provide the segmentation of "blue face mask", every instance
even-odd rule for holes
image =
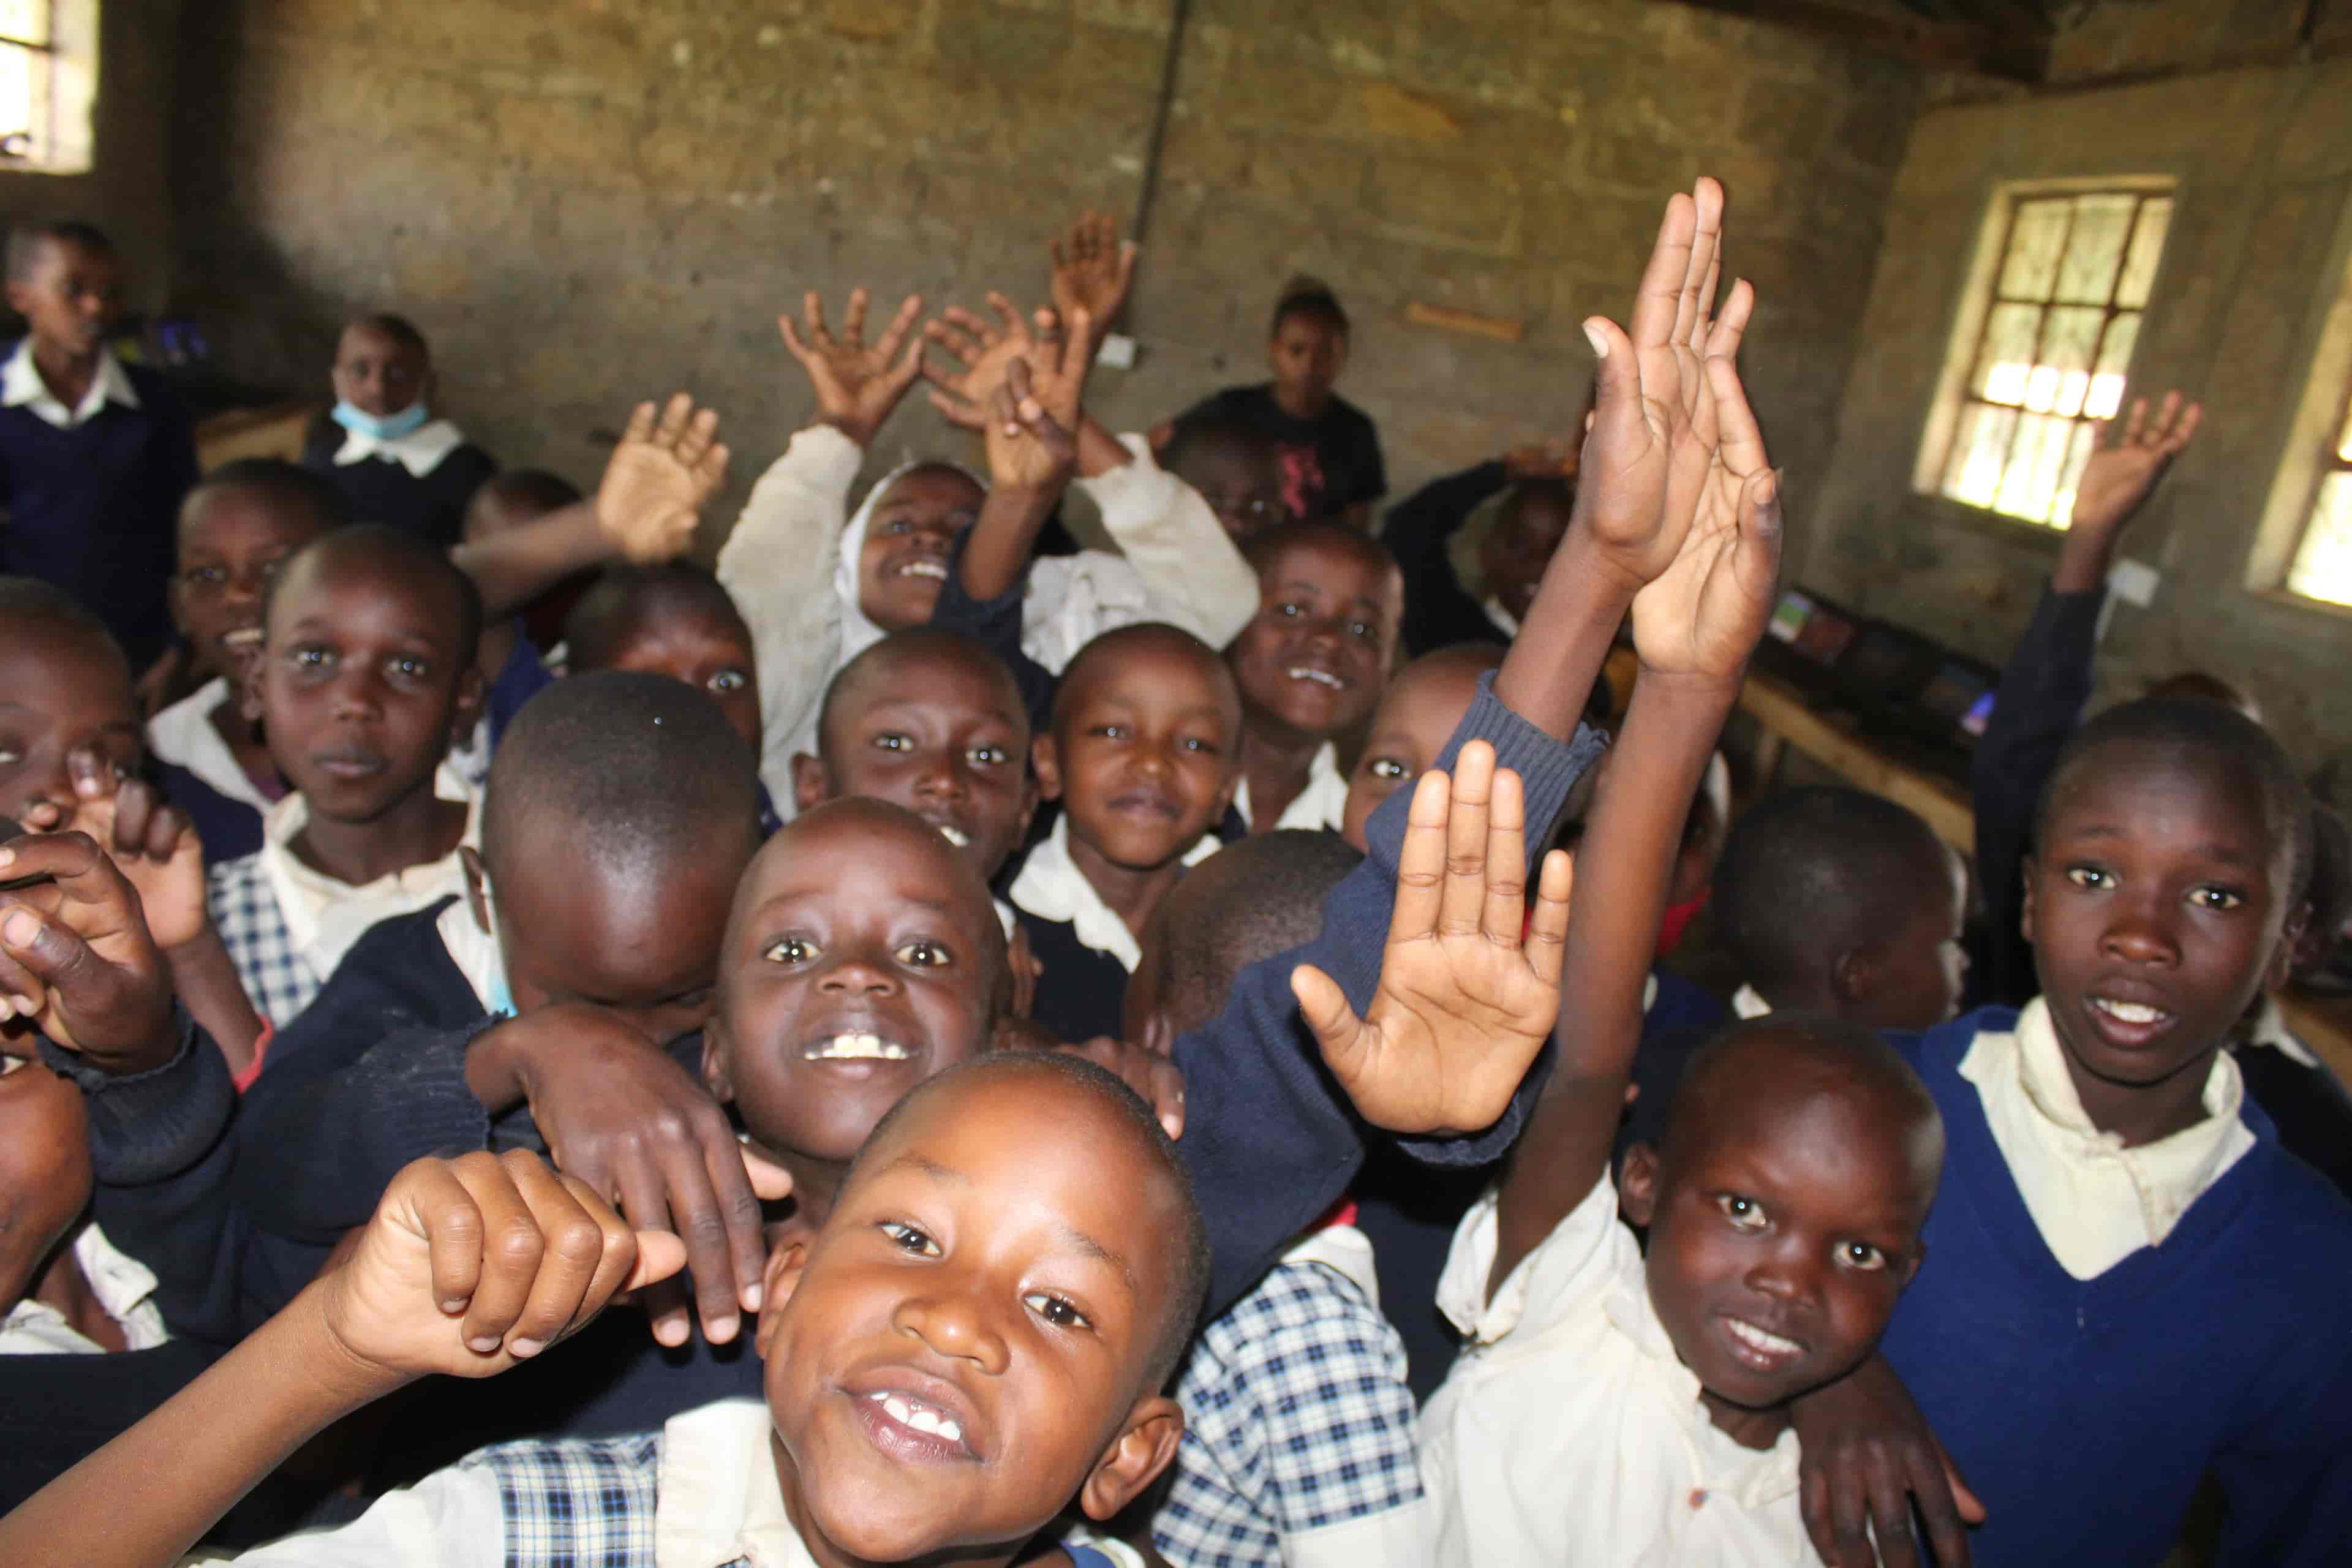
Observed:
[[[424,400],[420,399],[394,415],[380,416],[371,414],[346,400],[339,400],[331,415],[333,420],[348,430],[381,441],[393,441],[415,431],[426,422],[428,415]]]

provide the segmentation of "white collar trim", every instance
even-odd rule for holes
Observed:
[[[1139,943],[1122,918],[1111,910],[1071,858],[1068,847],[1068,816],[1060,814],[1050,835],[1032,850],[1009,891],[1012,904],[1044,920],[1070,922],[1082,944],[1111,955],[1131,974],[1140,962]],[[1181,858],[1186,867],[1197,864],[1222,847],[1213,835],[1204,834]]]
[[[184,768],[220,794],[267,814],[276,803],[264,795],[236,761],[229,746],[212,720],[215,711],[234,700],[226,677],[216,677],[191,695],[153,716],[147,724],[147,748],[157,759]]]
[[[131,408],[141,407],[141,400],[125,368],[110,349],[100,350],[89,386],[79,405],[68,410],[49,389],[32,356],[32,341],[28,335],[0,367],[0,406],[27,406],[37,416],[58,428],[69,429],[87,422],[110,403]]]
[[[445,418],[433,419],[401,437],[387,441],[352,430],[331,459],[337,467],[351,466],[375,457],[397,462],[415,478],[422,479],[466,439],[453,422]]]

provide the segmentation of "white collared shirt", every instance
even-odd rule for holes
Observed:
[[[1013,905],[1044,920],[1070,922],[1079,941],[1088,948],[1112,955],[1131,974],[1140,962],[1139,943],[1122,918],[1108,905],[1069,856],[1067,816],[1058,815],[1049,837],[1033,848],[1009,891]],[[1181,858],[1185,866],[1196,865],[1222,847],[1214,836],[1204,834]]]
[[[2291,1031],[2276,996],[2265,996],[2259,1013],[2242,1045],[2273,1049],[2305,1069],[2321,1070],[2322,1064],[2308,1046]]]
[[[299,791],[272,805],[265,814],[259,864],[275,897],[294,948],[321,979],[331,973],[352,945],[375,922],[425,909],[444,897],[466,892],[463,872],[456,849],[433,861],[391,872],[362,887],[344,883],[303,863],[289,846],[308,819],[307,803]],[[460,847],[479,845],[479,796],[446,764],[436,773],[435,787],[439,798],[466,805],[468,812]]]
[[[472,988],[485,1014],[511,1011],[512,1004],[502,953],[494,929],[487,931],[474,917],[471,900],[462,894],[436,919],[436,930],[453,963]]]
[[[88,421],[110,403],[128,408],[141,407],[141,401],[127,371],[110,350],[100,349],[90,384],[78,405],[68,410],[51,391],[33,358],[33,342],[28,335],[0,367],[0,406],[25,406],[45,422],[59,429],[72,429]]]
[[[403,436],[386,440],[358,431],[350,431],[331,459],[335,466],[342,467],[378,458],[399,463],[413,478],[423,479],[466,439],[457,425],[446,419],[432,419]]]
[[[1773,1010],[1769,1003],[1750,984],[1742,984],[1732,998],[1732,1008],[1737,1017],[1742,1020],[1751,1019],[1768,1015]]]
[[[1618,1221],[1614,1184],[1604,1172],[1583,1201],[1517,1267],[1490,1301],[1486,1289],[1498,1243],[1496,1193],[1485,1194],[1458,1226],[1438,1289],[1438,1305],[1469,1341],[1444,1384],[1424,1406],[1420,1435],[1423,1478],[1440,1511],[1440,1547],[1432,1561],[1450,1564],[1602,1563],[1620,1568],[1818,1563],[1800,1514],[1798,1440],[1785,1430],[1769,1450],[1746,1448],[1712,1423],[1695,1375],[1680,1362],[1647,1294],[1643,1261],[1631,1232]]]
[[[1336,743],[1325,742],[1311,760],[1308,778],[1297,795],[1286,806],[1273,826],[1274,829],[1337,830],[1343,823],[1349,789],[1348,781],[1338,766]],[[1233,805],[1254,832],[1260,830],[1250,805],[1248,783],[1245,773],[1237,788]]]
[[[94,1222],[85,1226],[73,1244],[74,1258],[100,1306],[122,1329],[128,1350],[150,1349],[166,1342],[170,1336],[153,1297],[158,1279],[145,1266],[113,1247]],[[0,1354],[101,1353],[101,1348],[73,1328],[63,1313],[49,1305],[27,1298],[13,1306],[0,1323]]]
[[[2126,1148],[2119,1135],[2096,1130],[2082,1107],[2044,999],[2037,996],[2020,1013],[2014,1033],[1979,1032],[1957,1070],[1978,1087],[1993,1139],[2038,1229],[2057,1261],[2077,1280],[2096,1278],[2138,1249],[2161,1244],[2191,1205],[2254,1145],[2241,1119],[2244,1090],[2239,1068],[2228,1051],[2218,1053],[2202,1090],[2205,1120],[2152,1143]]]
[[[189,696],[151,717],[146,727],[147,750],[158,760],[181,767],[220,794],[266,813],[276,804],[261,791],[239,763],[213,720],[215,712],[233,700],[227,679],[217,676]]]

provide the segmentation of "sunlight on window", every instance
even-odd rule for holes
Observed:
[[[97,20],[96,0],[0,0],[0,168],[65,174],[86,172],[91,165],[90,109],[95,96]]]
[[[2091,449],[2094,422],[2114,417],[2122,405],[2128,367],[2173,207],[2170,196],[2109,191],[2023,198],[2014,206],[1939,489],[1950,499],[2035,523],[2062,527],[2070,511],[2076,480]]]
[[[2328,603],[2352,605],[2352,399],[2347,399],[2346,420],[2336,442],[2329,471],[2322,481],[2285,585],[2292,594]]]

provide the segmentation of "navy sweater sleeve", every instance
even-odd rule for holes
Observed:
[[[2064,595],[2050,589],[2044,595],[2000,678],[1992,715],[1974,753],[1970,773],[1977,858],[1990,921],[1980,1001],[2020,1007],[2038,992],[2032,951],[2020,931],[2023,896],[2022,858],[2030,847],[2033,812],[2053,765],[2091,696],[2093,654],[2105,591]]]
[[[1059,677],[1027,654],[1022,643],[1027,570],[1009,590],[984,602],[972,598],[961,578],[961,563],[971,532],[968,529],[952,546],[946,577],[929,624],[972,637],[996,653],[1011,671],[1028,714],[1033,733],[1042,733],[1048,725]]]
[[[1245,1294],[1297,1236],[1339,1197],[1363,1160],[1365,1131],[1321,1063],[1319,1052],[1298,1016],[1287,982],[1294,968],[1310,963],[1331,975],[1360,1011],[1375,991],[1411,799],[1402,790],[1376,811],[1367,826],[1370,854],[1326,901],[1324,929],[1313,943],[1244,970],[1223,1013],[1209,1027],[1180,1037],[1173,1052],[1186,1081],[1186,1133],[1178,1145],[1210,1229],[1213,1254],[1208,1315],[1217,1316]],[[1479,695],[1434,766],[1449,767],[1465,741],[1482,737],[1496,744],[1499,764],[1521,773],[1529,821],[1549,821],[1604,743],[1588,729],[1564,745],[1517,717],[1491,695],[1491,677],[1482,677]],[[1429,1164],[1478,1164],[1497,1157],[1516,1137],[1543,1074],[1535,1070],[1495,1128],[1461,1139],[1397,1139],[1407,1152]]]
[[[1509,484],[1507,470],[1500,461],[1492,461],[1429,483],[1390,510],[1381,531],[1382,539],[1399,562],[1407,594],[1402,636],[1412,658],[1464,641],[1502,642],[1502,635],[1459,581],[1448,553],[1449,542],[1475,508]]]

